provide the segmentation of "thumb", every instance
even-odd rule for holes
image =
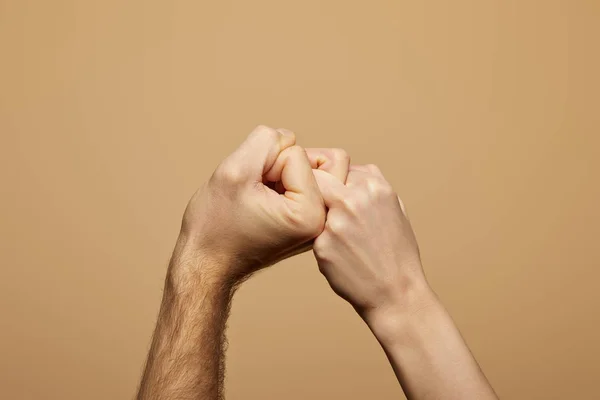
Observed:
[[[245,176],[261,181],[264,173],[272,168],[280,153],[285,149],[295,144],[295,136],[293,132],[285,129],[274,129],[263,125],[259,125],[250,133],[246,139],[229,157],[229,161],[234,163],[237,169]]]
[[[312,170],[326,207],[331,208],[342,203],[347,194],[348,188],[337,178],[331,174],[320,170]]]
[[[304,149],[299,146],[291,146],[282,151],[271,169],[265,174],[265,178],[271,182],[276,182],[280,181],[285,191],[284,195],[293,200],[298,195],[302,195],[306,197],[311,201],[322,203],[317,184],[313,175],[311,166]]]
[[[307,148],[306,152],[313,169],[318,169],[327,172],[336,177],[343,183],[346,183],[346,179],[348,175],[350,164],[350,157],[347,152],[342,149],[336,148]]]

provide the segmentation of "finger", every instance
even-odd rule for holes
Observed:
[[[277,158],[282,151],[295,144],[295,136],[293,132],[285,129],[274,129],[266,126],[260,125],[251,132],[246,139],[230,157],[229,161],[234,163],[236,168],[243,174],[251,177],[259,181],[262,180],[262,175],[267,171],[271,169]]]
[[[318,170],[312,170],[322,197],[327,208],[331,208],[342,203],[347,195],[348,188],[334,176],[326,172],[316,169]]]
[[[311,166],[307,157],[305,150],[299,146],[291,146],[282,151],[277,158],[270,170],[265,174],[265,178],[269,181],[274,182],[280,182],[284,190],[283,194],[287,197],[293,198],[296,195],[305,195],[313,200],[317,200],[322,203],[317,184],[313,175]]]
[[[366,173],[368,173],[370,172],[366,166],[364,165],[350,165],[349,168],[350,171],[358,171]]]
[[[346,183],[347,187],[352,187],[360,185],[365,183],[369,179],[373,179],[373,174],[365,169],[363,168],[355,168],[355,166],[352,166],[349,171]]]
[[[381,179],[385,180],[383,174],[379,168],[374,164],[366,164],[364,165],[350,165],[347,179],[346,183],[348,187],[353,187],[359,185],[364,184],[370,180],[377,179]]]
[[[351,165],[349,166],[349,170],[359,171],[372,174],[383,178],[383,174],[379,168],[379,167],[374,164],[366,164],[364,165]]]
[[[336,148],[307,148],[306,152],[312,167],[314,169],[322,170],[331,174],[338,178],[342,182],[345,184],[350,164],[350,158],[348,154],[345,150]]]

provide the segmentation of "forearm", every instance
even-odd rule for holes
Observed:
[[[498,399],[470,351],[449,314],[428,286],[423,283],[409,289],[408,298],[393,302],[387,309],[379,311],[365,318],[367,323],[381,344],[408,399],[417,400],[440,399],[456,400],[477,399]]]
[[[162,303],[150,351],[138,395],[138,400],[157,399],[202,399],[213,400],[222,399],[223,393],[225,329],[233,287],[210,278],[206,275],[201,273],[188,274],[185,281],[176,272],[191,269],[195,271],[212,270],[218,268],[215,261],[209,261],[200,255],[191,257],[181,250],[176,249],[167,276]]]

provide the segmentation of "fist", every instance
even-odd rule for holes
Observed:
[[[324,231],[315,239],[313,248],[320,270],[336,293],[352,304],[359,314],[364,315],[375,309],[385,307],[406,296],[413,285],[424,282],[424,276],[421,267],[418,245],[400,199],[377,167],[369,164],[369,166],[351,166],[345,186],[333,175],[318,170],[314,172],[328,211]]]
[[[188,254],[194,254],[215,261],[207,264],[219,266],[212,271],[203,271],[215,278],[238,281],[257,270],[275,263],[309,247],[311,242],[323,229],[325,221],[325,207],[311,168],[311,164],[304,149],[295,145],[295,135],[290,131],[259,126],[247,138],[244,143],[218,166],[209,180],[194,194],[187,207],[183,219],[179,246]]]

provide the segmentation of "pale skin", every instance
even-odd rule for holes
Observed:
[[[428,284],[422,269],[418,246],[402,202],[375,165],[351,166],[349,156],[340,149],[304,149],[295,145],[295,135],[290,131],[259,126],[250,134],[245,142],[218,166],[213,175],[194,195],[186,208],[181,229],[167,273],[163,298],[151,347],[137,397],[141,399],[223,399],[225,328],[232,297],[237,287],[255,271],[312,248],[320,270],[336,294],[348,301],[369,327],[385,352],[408,399],[498,399],[451,318]]]

